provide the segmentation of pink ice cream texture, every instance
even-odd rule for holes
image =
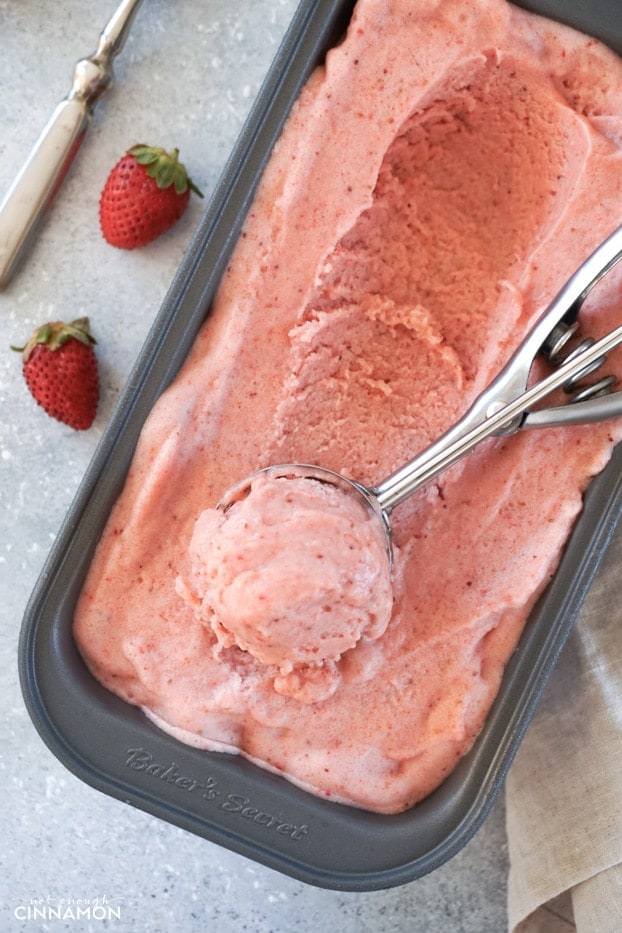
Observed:
[[[189,548],[191,570],[188,579],[177,579],[178,591],[209,625],[223,649],[235,645],[265,665],[274,665],[282,676],[295,672],[295,677],[276,676],[274,689],[292,696],[313,690],[315,699],[324,698],[338,685],[333,666],[345,652],[354,648],[362,637],[373,640],[383,634],[391,617],[392,599],[390,563],[382,526],[364,503],[335,486],[307,477],[274,477],[263,473],[252,480],[248,494],[225,509],[206,509],[196,520]]]
[[[74,633],[85,662],[96,678],[176,737],[205,749],[238,753],[322,798],[385,813],[402,812],[433,791],[472,746],[498,693],[504,670],[534,605],[553,574],[591,478],[603,468],[620,434],[620,423],[550,429],[490,440],[391,513],[396,554],[391,617],[386,625],[361,617],[313,671],[287,623],[265,653],[240,619],[213,624],[204,600],[203,515],[235,481],[275,462],[314,462],[370,485],[422,450],[460,417],[499,370],[570,274],[619,223],[622,198],[622,64],[616,55],[588,37],[497,0],[359,0],[345,37],[314,73],[293,109],[267,169],[213,306],[180,374],[156,404],[145,425],[122,493],[110,517],[77,605]],[[620,321],[620,274],[615,271],[591,294],[580,315],[583,331],[597,338]],[[607,369],[622,371],[617,351]]]

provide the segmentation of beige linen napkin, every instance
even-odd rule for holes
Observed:
[[[508,889],[509,929],[517,933],[622,933],[622,527],[612,540],[599,572],[508,775],[506,784],[507,822],[510,862]]]

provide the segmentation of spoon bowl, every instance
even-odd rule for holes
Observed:
[[[347,495],[354,496],[378,522],[383,532],[390,570],[393,565],[393,553],[390,521],[388,512],[382,506],[373,489],[330,469],[316,465],[304,463],[290,463],[273,465],[259,469],[230,487],[217,504],[217,508],[225,512],[249,494],[254,479],[262,474],[274,479],[304,479],[313,480],[336,487]]]

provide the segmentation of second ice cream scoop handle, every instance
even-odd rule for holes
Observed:
[[[91,120],[94,105],[113,80],[112,62],[125,43],[131,25],[142,0],[123,0],[101,34],[96,52],[93,56],[81,60],[75,65],[71,90],[67,98],[58,105],[34,146],[30,156],[0,205],[0,290],[7,285],[32,239],[40,221],[59,188],[79,148]]]
[[[0,289],[8,284],[22,256],[28,247],[42,217],[62,182],[88,127],[90,120],[90,112],[83,100],[71,98],[64,101],[57,107],[23,167],[0,206]]]

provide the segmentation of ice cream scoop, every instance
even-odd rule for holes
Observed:
[[[572,332],[582,303],[598,281],[622,259],[622,226],[595,250],[568,281],[499,374],[458,422],[429,447],[374,486],[365,486],[356,480],[320,466],[300,463],[273,465],[260,470],[231,487],[221,499],[218,508],[226,510],[249,493],[254,477],[264,472],[279,478],[307,478],[326,483],[357,499],[375,516],[385,536],[389,569],[392,564],[390,513],[398,505],[441,473],[461,460],[475,447],[491,435],[513,433],[522,428],[583,423],[622,416],[622,392],[611,392],[608,378],[582,392],[574,401],[557,407],[532,411],[532,407],[561,387],[573,395],[580,378],[600,367],[607,353],[622,342],[622,324],[597,341],[587,340],[548,376],[528,388],[528,379],[536,354],[543,353],[551,359],[566,335]]]

